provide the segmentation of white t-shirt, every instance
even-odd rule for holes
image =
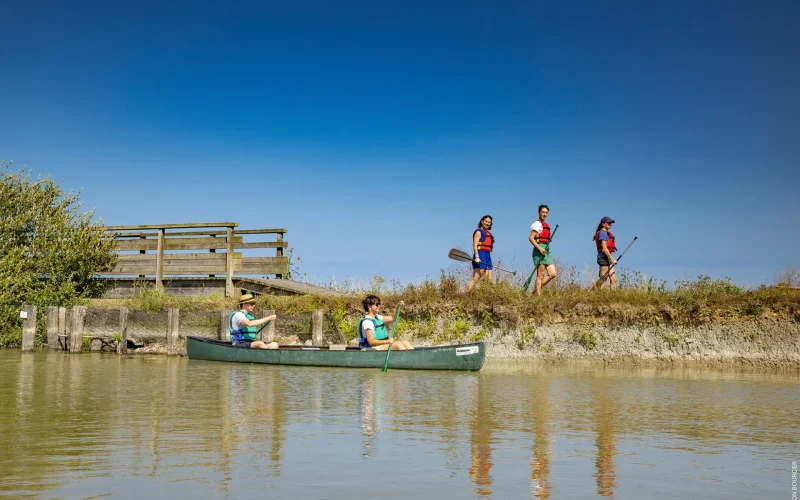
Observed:
[[[543,227],[541,220],[537,220],[532,224],[531,229],[532,231],[536,231],[538,235],[542,233]]]
[[[242,326],[242,322],[246,317],[243,312],[239,311],[233,314],[231,322],[233,331],[241,330]]]
[[[373,335],[375,330],[375,325],[374,321],[370,318],[366,318],[361,324],[361,334],[363,338],[367,338],[366,331],[370,329],[373,330]],[[383,315],[376,315],[377,319],[383,320]]]

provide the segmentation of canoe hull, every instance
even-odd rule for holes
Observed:
[[[267,350],[234,348],[230,344],[206,338],[189,336],[186,340],[186,349],[188,357],[195,360],[221,361],[283,365],[340,367],[353,368],[382,368],[386,355],[386,351],[363,351],[356,349],[349,349],[342,351],[332,351],[322,348],[287,347],[275,350]],[[393,351],[390,356],[389,369],[452,370],[478,371],[483,366],[485,359],[485,346],[483,342],[478,343],[422,348],[405,351]]]

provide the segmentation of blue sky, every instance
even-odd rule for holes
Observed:
[[[3,48],[0,52],[0,157],[61,181],[67,189],[82,189],[83,203],[112,225],[234,220],[243,228],[284,227],[305,272],[318,281],[367,280],[374,274],[411,282],[453,265],[446,255],[451,247],[469,248],[472,231],[483,214],[493,215],[497,257],[516,270],[530,267],[529,227],[541,202],[551,207],[550,223],[561,225],[552,249],[559,258],[582,269],[594,263],[593,231],[602,215],[616,218],[615,232],[622,247],[636,235],[640,238],[622,262],[628,267],[671,281],[707,274],[750,285],[773,281],[781,269],[800,266],[800,213],[798,206],[800,135],[799,3],[790,1],[602,2],[378,2],[182,3],[52,3],[14,0],[0,3]]]

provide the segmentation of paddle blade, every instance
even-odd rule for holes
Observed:
[[[474,259],[468,254],[458,249],[452,248],[448,254],[448,257],[451,259],[465,261],[471,261]]]

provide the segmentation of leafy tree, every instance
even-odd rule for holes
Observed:
[[[24,304],[37,305],[40,325],[44,323],[46,305],[70,307],[102,292],[102,284],[95,275],[111,270],[117,260],[113,240],[105,235],[102,221],[92,222],[94,211],[80,212],[81,205],[78,192],[66,192],[49,177],[33,179],[29,169],[13,170],[10,162],[0,161],[0,347],[15,347],[21,344],[21,329],[18,314]],[[40,332],[37,336],[37,343],[42,345],[43,337]]]

